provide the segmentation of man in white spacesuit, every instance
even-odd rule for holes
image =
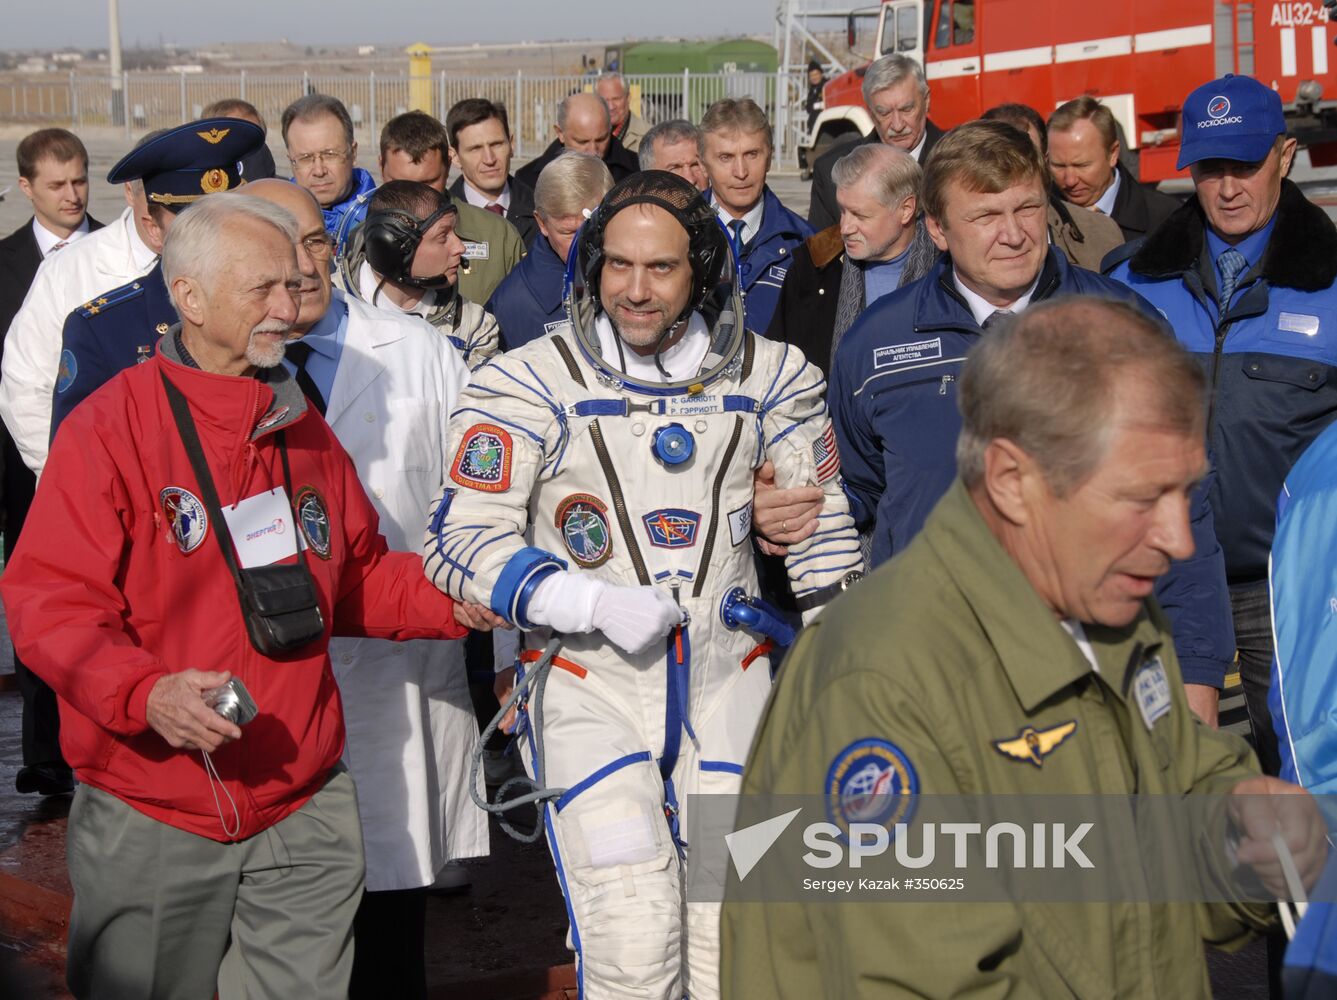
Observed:
[[[746,332],[728,237],[694,187],[672,173],[648,170],[612,188],[577,238],[574,273],[587,295],[570,292],[572,322],[476,371],[451,419],[446,447],[454,456],[424,547],[427,574],[453,596],[486,603],[525,632],[520,664],[535,670],[552,635],[562,641],[551,668],[534,677],[522,709],[522,745],[529,773],[540,787],[566,790],[544,806],[548,840],[566,898],[584,998],[718,996],[718,904],[683,903],[688,795],[737,792],[746,753],[770,688],[766,638],[721,611],[736,590],[757,593],[750,525],[754,470],[770,459],[780,487],[821,486],[825,498],[817,533],[788,549],[787,572],[804,618],[810,618],[863,570],[858,541],[843,490],[821,374],[794,348]]]

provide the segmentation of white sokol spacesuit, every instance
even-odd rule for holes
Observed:
[[[751,520],[754,470],[770,458],[780,487],[821,485],[826,495],[817,533],[789,551],[785,565],[799,605],[809,617],[862,570],[860,547],[841,484],[821,373],[795,349],[742,331],[733,320],[743,315],[734,281],[718,292],[733,267],[726,234],[690,184],[658,171],[634,175],[613,189],[582,232],[576,258],[591,290],[590,301],[570,307],[573,322],[478,369],[451,419],[447,446],[455,457],[429,527],[424,560],[429,577],[455,598],[484,603],[525,630],[521,663],[533,665],[554,632],[561,632],[561,649],[522,713],[523,754],[537,784],[567,791],[546,803],[547,836],[567,905],[584,998],[718,996],[718,904],[684,901],[688,795],[739,791],[742,767],[771,684],[763,636],[722,621],[721,603],[736,587],[756,595]],[[639,201],[664,207],[688,229],[695,280],[692,304],[715,318],[713,332],[701,310],[689,313],[685,335],[652,361],[624,348],[607,316],[595,310],[603,228],[616,212]]]

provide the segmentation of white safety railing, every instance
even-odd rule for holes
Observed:
[[[241,97],[255,105],[270,126],[276,126],[285,107],[301,95],[318,92],[338,97],[348,108],[361,142],[377,142],[382,124],[414,106],[414,95],[423,96],[422,107],[444,121],[449,108],[466,97],[483,97],[503,104],[509,113],[519,156],[536,156],[552,139],[558,104],[568,94],[593,88],[593,77],[546,75],[457,76],[440,71],[425,82],[394,74],[339,75],[180,74],[125,72],[117,89],[109,78],[70,73],[66,77],[0,80],[0,122],[64,123],[72,127],[123,127],[128,137],[194,119],[206,105],[224,97]],[[697,122],[711,102],[724,97],[751,97],[763,107],[774,125],[777,155],[792,151],[802,131],[801,99],[806,83],[800,71],[788,77],[788,105],[776,100],[782,81],[779,73],[684,73],[678,74],[627,75],[634,109],[651,124],[681,116]],[[786,121],[777,120],[778,108],[790,108]]]

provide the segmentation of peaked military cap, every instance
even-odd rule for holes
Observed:
[[[244,184],[239,161],[261,147],[265,140],[265,132],[252,122],[234,118],[210,118],[196,121],[168,130],[128,153],[112,168],[107,177],[109,184],[142,180],[148,203],[162,205],[174,212],[179,212],[204,195],[232,190]]]

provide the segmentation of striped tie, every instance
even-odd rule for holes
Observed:
[[[1228,312],[1231,299],[1236,289],[1239,277],[1246,270],[1248,265],[1244,256],[1234,248],[1228,248],[1218,256],[1216,263],[1221,276],[1221,287],[1218,299],[1219,315],[1223,316]]]

